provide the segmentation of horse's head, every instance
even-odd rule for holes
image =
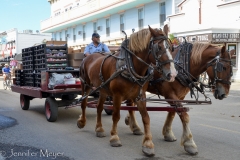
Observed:
[[[231,57],[232,53],[227,52],[225,46],[223,46],[217,53],[215,58],[208,63],[208,66],[207,73],[210,79],[210,84],[212,87],[212,88],[214,95],[215,98],[221,100],[224,98],[226,98],[229,92],[230,87],[231,83],[232,71],[232,66]]]
[[[163,75],[167,81],[172,82],[174,81],[177,74],[177,72],[174,66],[172,55],[171,53],[173,52],[173,46],[171,42],[169,41],[168,36],[168,27],[166,24],[163,31],[158,29],[152,29],[149,25],[149,29],[152,37],[150,41],[150,44],[149,49],[150,47],[151,56],[149,56],[152,63],[156,65],[157,69],[157,70],[161,70],[163,73]]]

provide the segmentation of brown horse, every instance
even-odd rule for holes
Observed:
[[[191,79],[197,79],[198,76],[206,70],[210,79],[213,93],[215,98],[221,100],[227,97],[231,84],[230,80],[232,75],[232,71],[231,58],[232,53],[230,53],[225,50],[225,46],[219,47],[210,44],[198,43],[194,43],[190,61],[190,74],[192,75]],[[183,100],[187,94],[190,90],[189,88],[183,85],[176,79],[173,83],[165,82],[163,81],[154,85],[149,85],[147,91],[155,94],[159,94],[165,97],[165,99]],[[190,130],[189,123],[190,119],[188,113],[184,112],[178,115],[182,121],[183,131],[181,141],[181,145],[183,145],[186,152],[190,154],[194,155],[198,153],[197,147],[193,139],[193,136]],[[162,131],[163,136],[165,141],[171,142],[176,141],[176,139],[172,130],[172,122],[175,116],[175,112],[168,112]],[[141,130],[136,122],[135,115],[133,111],[129,111],[129,115],[125,119],[126,124],[129,125],[134,134],[141,134]],[[154,72],[154,79],[160,78],[161,76],[158,72]],[[173,54],[174,59],[178,50],[177,48]],[[167,103],[174,105],[173,103],[169,102]],[[183,105],[179,104],[177,105],[181,107]]]
[[[121,102],[127,99],[133,100],[137,105],[139,111],[140,111],[144,125],[144,136],[142,144],[142,151],[148,156],[154,156],[154,145],[152,141],[152,135],[150,129],[150,120],[146,108],[146,103],[138,100],[146,97],[145,92],[147,88],[149,79],[153,76],[153,68],[148,64],[152,63],[156,64],[163,72],[168,81],[174,81],[176,75],[176,71],[172,60],[171,49],[171,44],[168,40],[167,35],[165,35],[167,27],[164,27],[164,31],[156,29],[152,29],[149,25],[149,29],[144,29],[132,34],[129,39],[122,43],[120,54],[105,56],[99,53],[95,53],[85,58],[80,67],[80,78],[82,82],[82,91],[83,97],[86,97],[81,103],[82,113],[77,122],[78,128],[83,128],[86,124],[86,113],[85,113],[87,102],[87,97],[89,93],[92,87],[96,87],[96,90],[99,89],[100,94],[97,106],[97,121],[95,130],[97,137],[104,137],[105,135],[101,120],[101,114],[103,109],[103,105],[107,97],[111,96],[113,101],[113,112],[112,117],[113,123],[111,131],[110,146],[117,147],[121,146],[121,142],[117,132],[117,124],[120,118],[120,112]],[[129,44],[129,51],[127,48]],[[151,69],[150,73],[147,71]]]

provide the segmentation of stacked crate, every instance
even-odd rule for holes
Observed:
[[[67,42],[65,41],[50,41],[45,44],[43,44],[36,46],[22,49],[22,56],[23,70],[21,71],[17,71],[17,73],[20,77],[16,78],[16,81],[17,85],[31,86],[34,87],[41,87],[41,72],[43,71],[52,70],[54,71],[65,70],[66,67],[68,67],[68,57],[67,55],[68,51]]]
[[[35,63],[35,86],[37,87],[41,87],[41,71],[46,70],[45,63],[46,63],[45,50],[45,46],[46,46],[45,44],[41,44],[41,45],[34,47],[34,51],[35,55],[34,53]]]
[[[22,61],[23,65],[24,79],[24,85],[26,86],[30,86],[34,87],[35,82],[34,75],[34,52],[33,47],[28,48],[22,49]]]
[[[60,70],[65,70],[65,69],[68,65],[68,56],[67,58],[68,49],[66,44],[59,45],[47,44],[41,44],[43,45],[36,46],[35,49],[35,81],[36,79],[35,85],[36,87],[40,87],[41,83],[41,71],[50,70],[55,70],[56,72]]]
[[[16,79],[15,84],[19,86],[24,86],[24,74],[23,70],[18,70],[20,69],[16,70],[15,71],[15,77]]]

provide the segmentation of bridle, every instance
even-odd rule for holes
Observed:
[[[167,37],[165,36],[159,36],[151,38],[149,46],[149,50],[148,54],[152,53],[153,56],[156,62],[156,64],[157,70],[161,69],[162,71],[162,66],[168,63],[173,62],[175,61],[169,59],[169,60],[161,62],[160,60],[159,60],[164,53],[166,53],[166,50],[165,52],[161,52],[161,54],[157,55],[157,52],[158,54],[160,50],[162,50],[160,46],[159,48],[159,42],[160,44],[163,40],[163,44],[164,42],[166,47],[165,50],[170,49],[170,42],[169,42]],[[167,44],[166,42],[167,40]],[[158,42],[155,42],[156,41]]]
[[[231,82],[228,80],[224,80],[219,78],[217,75],[218,72],[223,72],[224,68],[223,62],[224,63],[230,63],[230,77],[226,77],[229,79],[233,75],[232,68],[232,61],[227,59],[222,58],[220,57],[221,51],[219,50],[216,55],[216,57],[209,62],[208,61],[207,68],[211,66],[212,66],[213,71],[214,75],[214,80],[209,82],[209,86],[212,86],[216,88],[216,86],[218,82],[221,83],[231,85]]]

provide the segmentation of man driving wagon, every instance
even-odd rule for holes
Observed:
[[[90,56],[88,55],[95,53],[100,53],[104,52],[106,53],[110,52],[110,51],[107,45],[100,42],[100,35],[97,33],[93,33],[92,36],[92,42],[88,45],[87,46],[84,51],[84,55],[86,56]]]

